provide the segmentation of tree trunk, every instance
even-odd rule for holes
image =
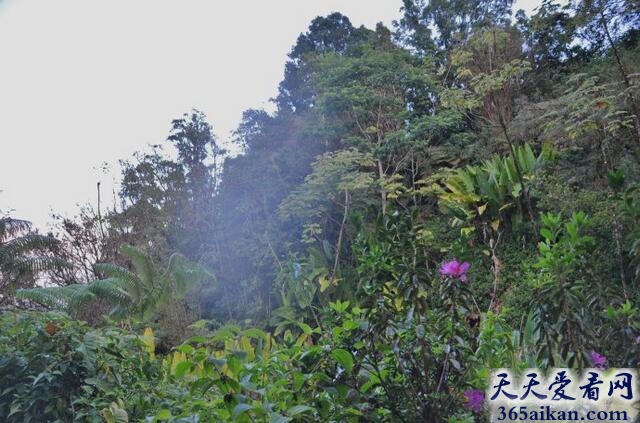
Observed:
[[[340,228],[337,242],[336,247],[334,263],[332,272],[331,279],[335,278],[337,272],[341,247],[344,231],[347,221],[349,202],[349,194],[348,190],[345,190],[344,209],[343,213],[343,217]]]
[[[623,239],[621,231],[621,223],[615,210],[612,214],[612,228],[613,236],[616,246],[616,254],[618,263],[619,273],[622,285],[624,298],[627,300],[628,296],[626,281],[624,257],[623,253],[622,244]],[[608,157],[606,151],[605,141],[604,140],[600,142],[601,153],[603,158],[603,164],[606,171],[609,172],[614,168]],[[605,132],[604,128],[602,128],[603,138]]]
[[[631,91],[631,84],[627,73],[616,46],[611,36],[603,11],[600,11],[600,21],[615,58],[618,70],[625,86],[628,91],[627,95],[633,114],[634,127],[636,132],[637,143],[640,144],[640,110],[636,100]]]
[[[379,180],[381,184],[380,188],[381,204],[381,211],[383,216],[386,216],[387,194],[385,189],[382,185],[385,176],[383,167],[382,162],[379,158],[377,162]]]

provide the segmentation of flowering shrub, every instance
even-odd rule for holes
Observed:
[[[477,413],[481,412],[483,404],[485,399],[484,392],[478,389],[469,390],[464,392],[464,397],[465,395],[466,402],[465,406],[470,409]]]
[[[446,261],[441,264],[439,271],[440,275],[454,279],[458,279],[463,282],[467,282],[468,279],[466,274],[470,267],[470,263],[466,262],[459,262],[455,260]]]
[[[596,368],[603,369],[606,367],[607,358],[604,356],[594,351],[593,350],[590,354],[591,359],[593,363],[593,364]]]

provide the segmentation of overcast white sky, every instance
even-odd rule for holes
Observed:
[[[245,109],[269,107],[268,100],[277,93],[287,55],[299,34],[305,31],[313,17],[338,11],[348,16],[354,26],[364,25],[372,29],[379,20],[391,27],[391,21],[399,18],[400,0],[273,0],[225,1],[203,0],[0,0],[0,201],[0,211],[12,211],[11,216],[32,220],[40,229],[46,229],[51,210],[73,216],[79,203],[95,202],[97,180],[103,183],[103,197],[110,198],[118,174],[117,161],[167,137],[171,120],[194,108],[203,110],[221,141],[228,140]],[[541,2],[535,0],[519,0],[516,7],[530,11]],[[103,162],[111,164],[111,174],[106,174],[100,169]]]

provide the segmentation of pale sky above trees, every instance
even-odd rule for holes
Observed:
[[[243,110],[250,108],[272,108],[268,100],[276,95],[287,55],[300,33],[305,31],[314,17],[338,11],[349,17],[353,25],[373,28],[380,20],[388,26],[399,17],[400,0],[307,0],[247,1],[243,2],[196,0],[185,1],[123,0],[92,2],[85,0],[0,0],[0,191],[0,211],[33,221],[41,230],[46,229],[50,211],[73,215],[77,203],[96,202],[96,182],[101,181],[103,198],[110,199],[119,174],[117,160],[128,158],[151,143],[161,143],[169,134],[171,121],[194,107],[205,113],[220,141],[226,142],[239,122]],[[515,5],[529,12],[541,2],[535,0],[520,0]],[[102,171],[103,162],[109,165],[109,172]]]

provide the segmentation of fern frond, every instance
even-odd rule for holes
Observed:
[[[152,290],[154,281],[157,275],[154,268],[151,258],[141,248],[126,244],[121,247],[121,252],[126,256],[130,258],[137,271],[139,281],[142,282],[143,287],[148,290]]]
[[[97,280],[92,282],[87,285],[87,290],[93,293],[96,297],[110,300],[116,303],[126,303],[130,304],[136,301],[127,290],[123,286],[123,280],[119,278],[106,278],[108,279]]]
[[[69,300],[68,305],[69,311],[77,310],[90,304],[94,301],[98,299],[94,293],[87,289],[87,285],[78,285],[82,287],[76,290],[71,296]]]
[[[17,298],[34,302],[57,310],[68,311],[72,298],[78,294],[78,292],[84,289],[84,285],[77,284],[61,287],[51,287],[24,289],[17,290],[15,294]]]
[[[1,244],[0,245],[0,262],[6,262],[26,253],[33,251],[40,251],[49,249],[55,245],[57,241],[54,238],[37,234],[29,234],[11,239]]]
[[[21,272],[27,272],[34,273],[49,270],[58,270],[67,269],[71,267],[69,263],[62,259],[56,257],[40,256],[34,257],[21,257],[13,259],[9,266],[10,270],[15,270]]]
[[[22,233],[27,232],[31,230],[31,223],[25,220],[15,219],[8,217],[0,218],[0,242],[5,240],[16,236]]]
[[[143,320],[150,319],[157,313],[158,309],[175,298],[183,298],[189,288],[212,276],[200,266],[190,262],[182,254],[175,254],[171,256],[165,272],[161,274],[155,270],[151,258],[140,249],[130,246],[123,246],[121,251],[133,261],[138,274],[117,265],[104,263],[95,265],[94,270],[107,277],[95,280],[87,284],[62,287],[40,288],[21,290],[18,297],[36,302],[59,310],[74,311],[96,300],[106,300],[111,306],[109,314],[116,317],[124,317],[135,313]],[[22,257],[13,262],[21,268],[37,271],[56,265],[61,265],[65,263],[48,257]]]
[[[139,277],[134,273],[118,265],[107,263],[99,263],[94,265],[94,270],[99,273],[104,275],[108,279],[116,279],[120,281],[121,288],[130,293],[130,297],[140,298],[144,296],[143,285]]]
[[[213,275],[197,263],[192,263],[184,256],[178,253],[174,253],[170,258],[166,271],[162,278],[169,278],[172,289],[175,296],[182,298],[189,289],[199,284],[208,279],[213,280]]]

